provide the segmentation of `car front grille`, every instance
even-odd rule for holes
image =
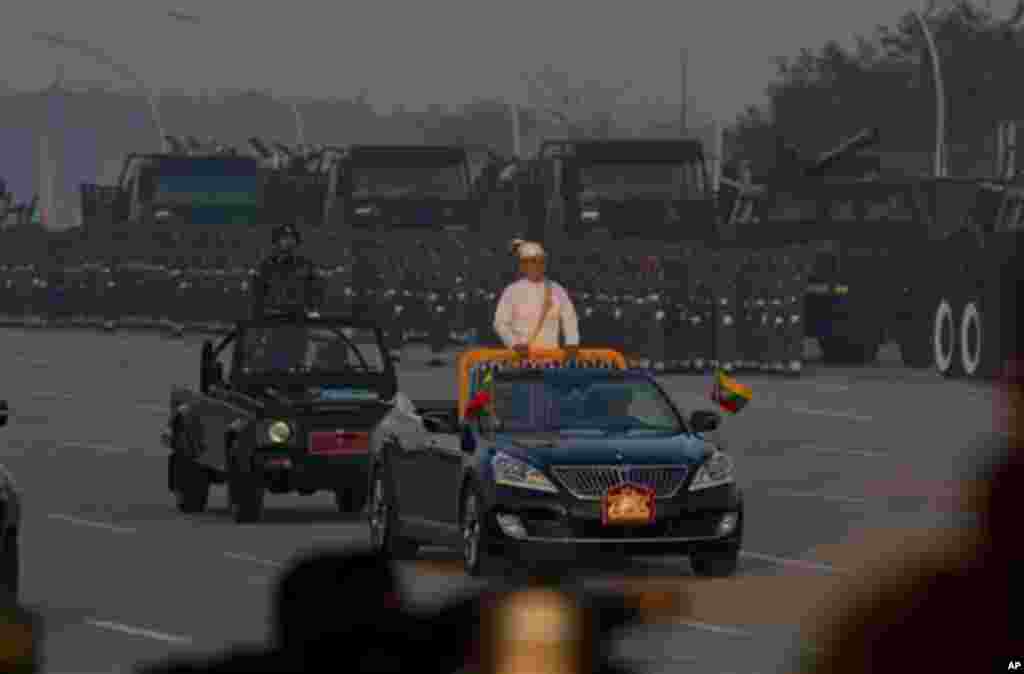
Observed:
[[[615,466],[557,466],[552,468],[552,472],[561,484],[575,497],[584,500],[599,500],[611,488],[622,484],[631,483],[653,488],[657,499],[673,498],[682,486],[688,474],[688,467],[679,465],[651,466]]]

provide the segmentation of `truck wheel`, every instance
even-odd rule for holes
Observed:
[[[939,298],[933,314],[932,331],[932,340],[933,362],[938,373],[945,377],[959,377],[962,371],[962,365],[961,360],[958,356],[958,314],[956,304],[946,296]]]
[[[349,486],[350,487],[339,488],[334,490],[334,496],[336,505],[340,513],[352,513],[361,511],[365,504],[365,499],[363,495],[363,490]]]
[[[203,467],[180,452],[176,451],[169,456],[169,469],[172,474],[172,490],[175,496],[178,510],[183,513],[189,514],[202,513],[207,507],[210,489],[210,479]]]
[[[248,523],[257,522],[262,518],[265,494],[264,487],[258,476],[251,472],[244,472],[239,469],[236,462],[232,462],[229,472],[228,481],[228,493],[229,503],[233,519],[237,523]]]
[[[1004,358],[1001,329],[998,313],[991,308],[998,305],[997,300],[978,291],[964,305],[959,325],[959,356],[961,369],[966,376],[973,379],[990,379],[1000,376]]]

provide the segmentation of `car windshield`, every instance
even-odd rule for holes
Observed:
[[[358,198],[395,198],[425,196],[456,200],[468,198],[469,184],[466,168],[461,164],[414,167],[357,167],[353,169],[353,197]]]
[[[373,332],[353,330],[340,325],[276,325],[251,327],[244,332],[241,342],[240,366],[244,375],[258,375],[282,373],[317,374],[360,372],[376,374],[383,373],[385,368],[385,356]]]
[[[581,201],[602,199],[621,200],[632,198],[667,198],[675,200],[701,199],[704,195],[703,166],[698,163],[675,164],[669,163],[602,162],[581,166],[578,175]]]
[[[494,382],[494,415],[497,429],[503,432],[531,432],[580,431],[615,432],[648,431],[678,433],[683,430],[671,404],[652,382],[642,377],[613,377],[585,373],[547,372],[540,375],[499,375]]]

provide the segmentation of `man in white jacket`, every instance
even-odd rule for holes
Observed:
[[[570,358],[574,358],[579,348],[579,338],[577,314],[567,292],[560,284],[545,278],[546,255],[540,244],[518,240],[512,242],[513,250],[520,260],[520,269],[524,277],[505,288],[499,300],[494,321],[494,328],[506,347],[526,356],[530,349],[559,349],[560,336],[564,336],[566,350]]]

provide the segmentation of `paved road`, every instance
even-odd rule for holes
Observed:
[[[193,385],[197,379],[199,339],[170,340],[155,336],[2,328],[0,342],[5,368],[0,394],[11,402],[12,420],[0,437],[0,459],[14,474],[26,494],[24,599],[48,621],[47,672],[129,672],[134,664],[179,652],[214,651],[233,643],[262,641],[266,636],[270,591],[276,572],[293,556],[308,549],[342,546],[367,540],[364,522],[336,514],[328,497],[268,497],[267,523],[239,527],[228,520],[222,488],[214,491],[211,512],[194,518],[178,515],[164,486],[164,453],[158,442],[171,385]],[[746,556],[737,579],[694,582],[684,559],[643,561],[627,572],[638,584],[644,576],[666,576],[673,587],[686,587],[694,600],[691,615],[658,629],[624,636],[621,653],[634,658],[660,656],[649,671],[766,673],[776,671],[800,624],[822,606],[823,597],[845,572],[877,556],[880,549],[905,544],[909,536],[953,520],[955,483],[973,450],[993,427],[993,393],[983,386],[939,381],[933,374],[902,370],[888,352],[882,365],[857,369],[810,368],[801,380],[754,376],[743,379],[753,387],[756,399],[741,415],[727,421],[723,434],[736,458],[748,501]],[[452,553],[428,550],[423,561],[405,567],[414,595],[428,601],[465,584]],[[439,387],[455,387],[452,368],[428,369],[415,353],[403,363],[402,386],[412,397],[436,398]],[[683,408],[706,407],[707,377],[678,377],[663,380]]]

